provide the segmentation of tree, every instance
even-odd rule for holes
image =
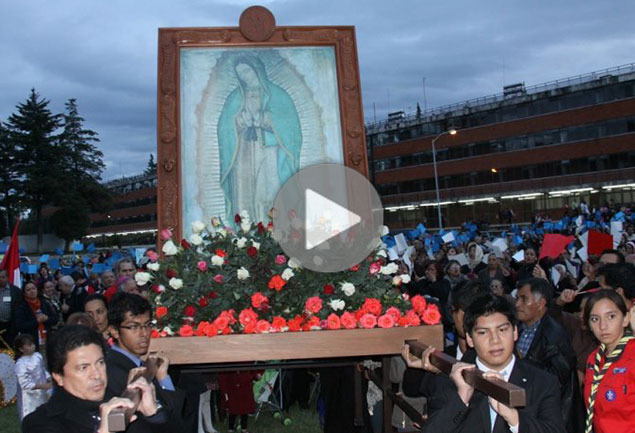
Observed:
[[[22,183],[19,172],[16,166],[16,153],[13,142],[10,138],[8,129],[0,122],[0,207],[2,211],[2,221],[0,224],[0,236],[5,236],[10,234],[12,226],[17,216],[25,209],[23,204]]]
[[[154,159],[154,155],[150,154],[146,169],[145,168],[144,175],[149,175],[156,174],[157,172],[157,164]]]
[[[90,224],[90,216],[87,208],[78,206],[77,206],[59,208],[51,217],[50,221],[55,235],[65,241],[65,246],[64,250],[67,251],[71,241],[82,238],[86,234],[86,230]]]
[[[15,167],[21,180],[24,196],[24,205],[32,210],[35,216],[37,231],[37,238],[38,252],[42,241],[43,228],[42,209],[59,191],[60,184],[59,179],[60,155],[58,143],[58,138],[55,134],[60,125],[60,114],[54,114],[48,109],[49,101],[40,97],[35,90],[31,88],[31,94],[25,102],[17,106],[18,112],[11,115],[6,124],[9,139],[13,144],[15,151]]]

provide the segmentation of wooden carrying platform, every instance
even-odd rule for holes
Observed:
[[[213,337],[170,337],[151,340],[150,352],[162,351],[173,365],[204,364],[284,360],[396,355],[400,353],[405,340],[417,340],[427,345],[431,345],[442,350],[443,346],[443,334],[441,325],[383,329],[326,330],[322,331],[224,335]]]

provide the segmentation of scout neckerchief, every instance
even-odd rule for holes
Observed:
[[[606,350],[606,345],[602,344],[599,347],[594,360],[592,382],[590,392],[588,399],[588,407],[586,417],[586,424],[585,433],[589,433],[593,431],[592,423],[594,412],[594,406],[597,390],[605,374],[609,369],[613,363],[619,360],[627,343],[635,338],[631,333],[624,335],[620,340],[613,351],[607,356],[604,365],[600,371],[601,362],[604,357]]]

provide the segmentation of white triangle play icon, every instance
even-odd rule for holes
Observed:
[[[335,202],[308,188],[305,191],[305,248],[310,250],[330,239],[349,229],[361,221],[360,216]]]

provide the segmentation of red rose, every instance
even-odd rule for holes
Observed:
[[[358,264],[353,266],[349,269],[349,270],[353,272],[357,272],[360,268],[360,265]]]
[[[369,268],[369,273],[372,275],[376,274],[380,271],[381,267],[381,264],[378,262],[380,261],[376,261],[372,263],[371,264]]]
[[[293,332],[297,332],[301,330],[302,322],[303,324],[303,319],[301,316],[297,315],[294,318],[287,321],[287,325],[289,329],[289,331]]]
[[[267,230],[270,232],[273,232],[273,227],[274,227],[272,222],[268,222],[267,226]]]
[[[157,330],[153,329],[151,333],[151,338],[160,338],[160,334]]]
[[[225,327],[227,328],[222,329],[221,334],[224,335],[228,335],[232,333],[232,329],[229,327]]]
[[[191,248],[191,247],[188,241],[184,239],[181,240],[181,245],[184,250],[187,250]]]
[[[255,294],[251,296],[251,303],[254,308],[259,309],[265,304],[268,303],[268,298],[261,293],[260,292],[256,292]]]
[[[207,328],[210,326],[210,323],[206,321],[203,321],[198,324],[198,325],[195,332],[197,336],[202,336],[206,335]]]
[[[184,311],[184,315],[190,317],[194,316],[194,315],[196,312],[195,306],[189,305],[185,307]]]
[[[255,323],[258,317],[257,313],[256,313],[250,308],[242,310],[239,316],[239,322],[244,326],[245,326],[250,323]]]
[[[242,221],[242,219],[238,213],[236,213],[234,217],[234,220],[236,224],[240,224]]]
[[[327,318],[327,329],[331,329],[332,330],[341,328],[341,322],[339,317],[334,313],[331,313]]]
[[[302,330],[305,331],[309,331],[314,327],[320,327],[320,319],[316,316],[312,316],[309,320],[302,325]]]
[[[386,310],[387,315],[388,314],[390,314],[396,319],[394,320],[399,320],[400,316],[401,318],[401,313],[399,309],[395,307],[391,307]]]
[[[248,256],[252,258],[256,256],[258,252],[258,250],[253,246],[249,246],[246,251]]]
[[[208,304],[208,299],[205,297],[201,297],[198,301],[198,303],[200,306],[201,307],[206,307]]]
[[[208,337],[213,337],[217,335],[218,334],[218,330],[215,325],[211,324],[207,327],[205,335]]]
[[[341,316],[340,321],[342,326],[347,329],[353,329],[357,327],[357,320],[353,314],[349,312],[344,312]]]
[[[225,250],[221,249],[216,249],[215,251],[215,255],[217,255],[221,257],[226,257],[227,254]]]
[[[168,311],[167,307],[163,306],[159,306],[158,308],[157,306],[155,313],[155,317],[158,319],[160,319],[167,315]]]
[[[182,337],[189,337],[194,335],[194,331],[191,325],[183,325],[179,330],[179,335]]]
[[[262,333],[270,331],[271,325],[268,321],[264,320],[258,320],[256,324],[256,332],[258,333]]]
[[[266,229],[262,222],[258,222],[257,227],[257,232],[259,233],[263,233],[267,230]]]
[[[330,284],[325,284],[323,288],[323,293],[327,295],[330,295],[334,293],[334,286]]]
[[[367,329],[374,328],[377,324],[377,317],[374,315],[367,313],[361,317],[360,322],[360,323],[362,327]]]
[[[374,314],[372,315],[378,316],[380,315],[382,311],[382,307],[381,303],[378,299],[374,298],[367,298],[364,303],[362,307],[362,310],[367,313]]]
[[[211,299],[215,299],[218,298],[218,293],[214,291],[210,291],[207,296]]]
[[[423,313],[421,313],[421,318],[425,324],[430,325],[434,325],[439,324],[441,319],[441,315],[439,311],[437,306],[433,304],[429,304]]]
[[[322,301],[319,297],[315,296],[308,299],[307,300],[305,304],[305,310],[311,313],[315,314],[319,312],[322,308],[323,304],[322,305]]]
[[[426,308],[427,303],[424,297],[420,295],[416,295],[411,298],[411,302],[414,310],[418,313],[419,313],[423,312]]]
[[[227,317],[230,325],[234,325],[236,322],[235,315],[235,311],[232,309],[221,312],[221,315]]]
[[[159,294],[157,293],[161,293],[162,290],[161,289],[159,286],[160,285],[153,284],[152,287],[153,292]]]
[[[278,332],[282,331],[282,327],[283,328],[287,327],[287,323],[285,319],[279,316],[275,316],[272,321],[271,325],[274,330]]]
[[[378,326],[382,328],[391,328],[395,326],[396,320],[394,316],[390,314],[387,313],[379,317],[377,321]]]
[[[269,280],[268,285],[269,289],[274,289],[277,291],[281,291],[282,289],[287,283],[280,275],[275,275]]]
[[[166,277],[170,279],[172,278],[176,278],[178,276],[178,272],[177,271],[172,269],[168,269],[166,272]]]
[[[229,326],[229,320],[225,315],[221,314],[215,319],[213,323],[216,327],[222,331],[223,330]]]
[[[398,324],[399,327],[405,327],[409,326],[409,322],[407,317],[405,316],[401,316],[398,320],[397,324]]]
[[[417,313],[413,310],[409,310],[406,314],[405,318],[406,317],[410,326],[419,326],[421,323],[420,319]]]
[[[244,326],[243,331],[244,334],[251,334],[255,333],[256,329],[256,323],[254,322],[250,323],[249,323]]]
[[[361,320],[361,317],[366,313],[363,309],[359,309],[354,312],[354,315],[357,321]]]

